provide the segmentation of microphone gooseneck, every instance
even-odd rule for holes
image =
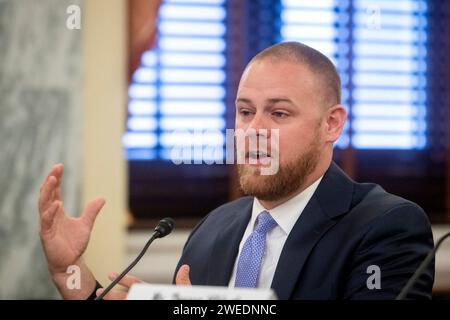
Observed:
[[[152,242],[156,239],[164,237],[171,233],[174,227],[174,220],[168,217],[159,221],[158,225],[156,226],[152,235],[150,239],[149,239],[140,253],[134,261],[115,279],[111,283],[100,295],[95,298],[95,300],[100,300],[128,273],[139,261],[144,255]]]
[[[417,282],[419,278],[424,272],[431,262],[435,256],[436,253],[440,246],[443,242],[446,239],[450,236],[450,232],[448,232],[438,240],[435,247],[429,253],[409,280],[398,296],[397,295],[396,300],[401,300],[405,299],[412,289]]]

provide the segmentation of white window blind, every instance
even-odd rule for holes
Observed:
[[[347,73],[348,65],[346,58],[349,50],[348,45],[349,30],[339,24],[346,25],[349,20],[348,14],[340,14],[334,0],[315,1],[299,0],[282,0],[281,23],[281,35],[282,41],[296,41],[301,42],[316,49],[328,57],[335,65],[341,77],[342,85],[342,101],[345,106],[349,102],[348,83],[348,77]],[[337,144],[338,147],[347,147],[349,143],[348,128],[348,124]],[[348,4],[341,1],[340,10],[347,10]]]
[[[129,90],[129,115],[126,133],[123,138],[127,158],[131,160],[167,160],[172,159],[171,151],[174,145],[202,145],[223,147],[225,126],[225,51],[226,47],[225,34],[225,0],[165,0],[160,8],[158,24],[159,33],[156,47],[143,55],[140,68],[134,73]],[[202,131],[201,139],[195,139],[194,131]]]
[[[326,55],[335,63],[342,78],[343,94],[342,103],[351,109],[351,134],[349,138],[347,127],[337,146],[344,147],[349,144],[358,149],[423,149],[426,145],[426,49],[427,5],[425,0],[385,0],[375,1],[367,0],[339,1],[327,0],[314,2],[305,0],[282,0],[281,33],[283,41],[300,41],[317,49]]]

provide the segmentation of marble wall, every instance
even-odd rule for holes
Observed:
[[[65,11],[69,5],[81,5],[81,0],[0,0],[0,299],[54,298],[58,296],[49,279],[38,235],[38,219],[37,202],[40,185],[47,172],[55,162],[63,162],[66,169],[63,188],[63,195],[66,208],[72,213],[78,213],[80,173],[81,103],[81,30],[70,30],[65,26],[68,15]]]

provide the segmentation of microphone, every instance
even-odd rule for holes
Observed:
[[[417,282],[420,277],[425,271],[435,256],[436,253],[443,241],[450,236],[450,232],[448,232],[438,240],[435,247],[429,253],[420,265],[416,271],[396,298],[396,300],[404,300]]]
[[[95,298],[95,300],[100,300],[123,278],[139,261],[143,256],[152,242],[156,239],[164,237],[171,233],[174,227],[174,219],[167,217],[161,220],[160,220],[158,224],[155,228],[153,233],[151,237],[146,244],[143,249],[134,261],[104,290],[100,295]]]

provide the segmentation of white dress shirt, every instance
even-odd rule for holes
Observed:
[[[229,283],[229,287],[234,287],[236,275],[237,263],[243,246],[246,240],[253,231],[257,217],[264,210],[268,211],[276,222],[277,226],[267,233],[265,247],[265,251],[261,265],[258,281],[258,288],[270,288],[279,258],[286,240],[299,217],[316,190],[322,178],[321,177],[301,193],[290,199],[284,203],[270,210],[265,209],[256,197],[253,202],[252,213],[251,217],[239,246],[239,251],[234,266],[231,278]]]

